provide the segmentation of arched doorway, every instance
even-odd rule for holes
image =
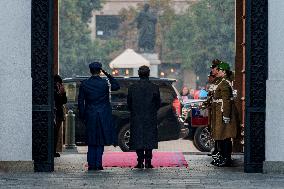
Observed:
[[[268,1],[256,0],[243,0],[242,4],[247,14],[242,16],[245,21],[245,32],[244,54],[246,83],[245,104],[245,172],[262,172],[265,150],[264,146],[265,124],[266,78],[267,80],[268,52]],[[53,84],[54,46],[53,18],[55,10],[56,0],[32,0],[32,63],[33,111],[32,125],[33,123],[33,156],[35,171],[54,171],[53,148]],[[240,1],[235,2],[240,3]]]

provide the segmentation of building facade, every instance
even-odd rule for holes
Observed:
[[[97,22],[104,18],[111,20],[112,16],[114,18],[119,15],[120,11],[123,9],[129,9],[130,7],[137,8],[138,4],[143,4],[148,1],[142,0],[106,0],[104,4],[102,9],[99,11],[94,11],[93,14],[90,25],[92,38],[96,38],[98,34],[99,35],[103,35],[104,30],[98,30],[96,25],[101,25],[97,23]],[[197,1],[198,0],[173,0],[171,5],[177,14],[182,12],[186,10],[189,6],[191,4]]]

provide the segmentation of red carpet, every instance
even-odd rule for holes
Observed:
[[[135,152],[105,152],[103,156],[103,167],[134,167],[137,163],[137,157]],[[153,154],[152,163],[154,167],[181,167],[183,166],[187,167],[188,165],[186,161],[182,152],[153,152]]]

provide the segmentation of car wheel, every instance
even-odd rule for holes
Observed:
[[[125,127],[124,125],[120,131],[119,130],[118,139],[118,144],[122,151],[127,152],[129,151],[129,147],[130,135],[130,127],[129,125],[125,125]]]
[[[208,129],[208,127],[198,127],[195,132],[194,136],[194,140],[193,143],[196,148],[202,152],[210,152],[214,146],[214,140],[212,138]]]

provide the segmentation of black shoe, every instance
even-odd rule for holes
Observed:
[[[152,164],[151,165],[151,161],[145,161],[145,168],[154,168]]]
[[[57,151],[54,155],[54,157],[60,157],[60,155]]]
[[[144,167],[144,166],[143,162],[138,162],[138,164],[133,168],[138,168],[143,169]]]
[[[92,171],[97,170],[99,169],[96,167],[90,166],[92,167],[88,167],[88,171]]]
[[[97,167],[97,170],[103,170],[105,169],[101,166]]]

